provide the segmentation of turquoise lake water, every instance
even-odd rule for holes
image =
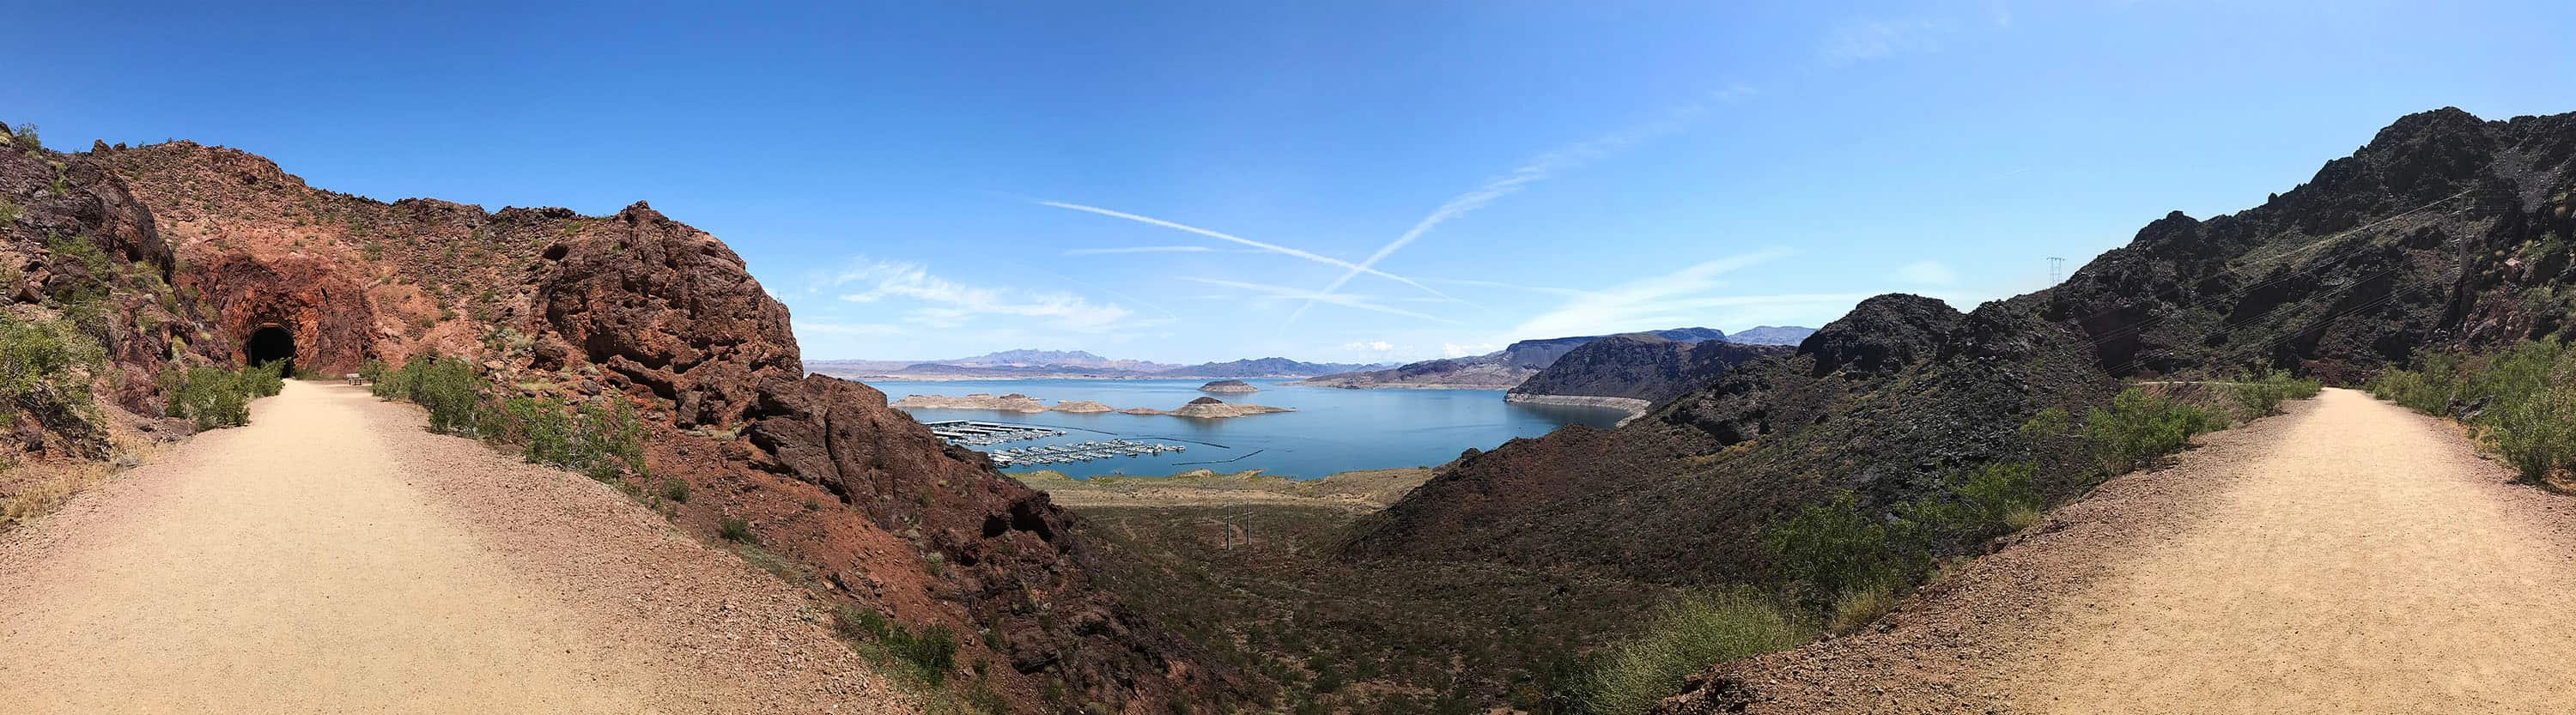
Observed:
[[[1467,448],[1490,449],[1514,437],[1535,437],[1569,422],[1608,427],[1626,415],[1616,409],[1511,404],[1499,390],[1359,390],[1285,385],[1283,381],[1252,381],[1260,392],[1210,395],[1196,390],[1206,380],[975,380],[921,382],[868,380],[892,401],[908,395],[1024,394],[1051,403],[1066,400],[1093,400],[1118,409],[1145,407],[1170,410],[1203,395],[1230,402],[1291,408],[1298,411],[1218,419],[1126,414],[1013,413],[979,410],[907,410],[922,422],[962,419],[1059,427],[1067,436],[991,446],[981,450],[1120,438],[1185,445],[1183,452],[1036,466],[1078,476],[1171,474],[1201,467],[1230,472],[1256,468],[1273,475],[1310,479],[1349,470],[1439,465],[1453,459]]]

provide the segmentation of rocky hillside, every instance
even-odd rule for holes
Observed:
[[[1580,345],[1509,391],[1514,396],[1566,396],[1628,398],[1654,404],[1685,394],[1709,382],[1727,370],[1746,361],[1790,352],[1789,348],[1738,344],[1724,341],[1678,342],[1648,333],[1609,336]]]
[[[1935,300],[1898,294],[1873,298],[1803,341],[1794,353],[1753,359],[1615,432],[1576,427],[1469,456],[1378,517],[1343,547],[1346,560],[1417,559],[1596,567],[1669,583],[1715,584],[1769,579],[1752,535],[1779,511],[1849,489],[1873,509],[1931,492],[1947,468],[2006,460],[2036,462],[2040,489],[2057,498],[2080,494],[2099,476],[2061,436],[2025,435],[2020,427],[2045,407],[2082,411],[2105,402],[2125,378],[2222,374],[2250,367],[2279,367],[2336,381],[2352,381],[2428,347],[2478,346],[2553,335],[2563,339],[2575,299],[2576,114],[2486,122],[2453,108],[2402,117],[2351,156],[2330,161],[2310,180],[2243,212],[2202,220],[2174,214],[2146,225],[2129,245],[2100,256],[2059,287],[1960,312]]]
[[[1502,389],[1515,387],[1577,348],[1607,336],[1576,336],[1516,341],[1499,351],[1479,356],[1422,361],[1388,369],[1351,371],[1311,378],[1298,384],[1352,388],[1394,387],[1399,388]],[[1637,333],[1677,342],[1722,341],[1727,335],[1714,329],[1691,327]]]
[[[334,374],[429,353],[465,357],[495,391],[580,402],[621,401],[649,416],[645,475],[628,474],[621,485],[639,494],[678,479],[694,497],[663,505],[678,526],[711,538],[729,521],[832,597],[918,627],[944,626],[961,635],[956,681],[990,689],[1020,712],[1071,710],[1090,702],[1120,713],[1162,712],[1186,704],[1241,702],[1247,693],[1239,678],[1093,586],[1093,549],[1045,495],[998,476],[980,454],[943,445],[865,384],[805,374],[783,305],[768,296],[723,242],[638,203],[607,217],[549,208],[497,210],[420,198],[389,203],[310,187],[267,160],[238,150],[178,142],[138,147],[94,145],[89,152],[0,151],[0,232],[11,256],[11,316],[70,319],[107,349],[90,382],[121,412],[160,414],[156,372],[170,362],[240,365],[256,331],[285,333],[298,367]],[[40,417],[40,433],[13,419],[29,447],[89,454],[90,429]]]

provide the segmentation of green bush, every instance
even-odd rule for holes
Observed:
[[[42,148],[37,125],[30,123],[22,123],[8,129],[12,146],[24,152],[34,152]]]
[[[2240,406],[2246,410],[2250,419],[2281,413],[2280,405],[2287,400],[2312,398],[2321,391],[2322,385],[2318,380],[2293,378],[2287,371],[2275,369],[2263,373],[2236,376],[2227,385]]]
[[[274,370],[255,367],[233,370],[205,367],[174,367],[164,371],[159,380],[169,416],[190,418],[200,430],[243,425],[248,423],[247,403],[258,397],[274,395],[283,387]]]
[[[2486,356],[2434,352],[2420,357],[2417,370],[2386,370],[2368,385],[2376,396],[2421,411],[2463,419],[2476,431],[2479,441],[2515,467],[2524,480],[2538,480],[2557,470],[2576,467],[2576,351],[2554,342],[2532,341]]]
[[[1970,540],[1982,540],[2023,528],[2037,521],[2044,503],[2036,488],[2036,468],[2030,463],[1990,463],[1966,470],[1955,472],[1944,478],[1945,493],[1939,498],[1913,503],[1900,510],[1909,520]]]
[[[644,430],[631,407],[622,399],[612,398],[586,404],[580,409],[577,433],[580,450],[580,468],[595,478],[609,479],[625,473],[649,477],[643,454]]]
[[[519,443],[526,461],[578,470],[604,482],[629,473],[648,477],[643,455],[644,430],[631,407],[621,400],[611,399],[585,404],[575,408],[550,400],[515,396],[502,399],[497,405],[487,404],[479,409],[477,432],[490,441]]]
[[[88,380],[78,369],[96,369],[105,362],[105,352],[95,340],[63,320],[27,321],[0,311],[0,398],[12,401],[17,396],[42,389],[49,389],[75,405],[89,402]]]
[[[758,544],[758,537],[752,530],[747,521],[734,518],[722,518],[719,523],[719,536],[726,540],[739,543]]]
[[[665,478],[662,488],[662,494],[665,499],[677,503],[685,503],[689,501],[690,491],[687,482],[676,478]]]
[[[1856,494],[1845,490],[1824,503],[1806,505],[1794,514],[1763,529],[1759,539],[1767,557],[1784,579],[1810,588],[1812,596],[1829,601],[1846,593],[1893,584],[1910,584],[1931,564],[1928,535],[1918,524],[1904,519],[1880,518],[1860,510]]]
[[[441,357],[435,354],[414,355],[401,369],[385,371],[378,365],[379,375],[369,389],[372,394],[387,400],[407,400],[421,405],[429,411],[429,428],[436,432],[473,435],[490,426],[489,413],[483,409],[482,382],[470,363],[462,359]]]
[[[2110,407],[2090,410],[2083,429],[2107,473],[2117,474],[2134,470],[2156,457],[2183,449],[2192,436],[2225,427],[2224,421],[2205,410],[2131,388],[2116,395]]]
[[[1795,647],[1811,638],[1814,630],[1780,605],[1746,588],[1689,596],[1657,613],[1640,634],[1610,646],[1603,660],[1574,687],[1575,702],[1585,711],[1602,715],[1646,713],[1657,701],[1680,692],[1684,678],[1717,663]]]
[[[857,645],[872,645],[882,649],[882,654],[909,666],[913,675],[933,686],[939,686],[954,668],[958,645],[950,628],[943,624],[933,624],[918,633],[878,612],[839,605],[833,609],[835,633]]]

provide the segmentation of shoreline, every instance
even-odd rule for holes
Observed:
[[[1611,408],[1629,413],[1614,426],[1623,426],[1646,415],[1653,404],[1647,400],[1632,398],[1564,395],[1540,395],[1521,393],[1506,393],[1505,402],[1525,404]]]

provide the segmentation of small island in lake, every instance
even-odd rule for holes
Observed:
[[[1213,393],[1246,393],[1257,392],[1259,388],[1239,379],[1222,379],[1208,382],[1197,389],[1201,391]]]
[[[1163,415],[1211,419],[1294,411],[1288,408],[1246,404],[1232,404],[1208,397],[1198,398],[1174,410],[1143,408],[1114,409],[1100,402],[1084,400],[1066,400],[1051,405],[1023,394],[1014,393],[997,396],[985,393],[977,393],[959,397],[936,395],[910,395],[890,403],[891,407],[902,409],[938,409],[983,410],[1020,413],[1058,412],[1087,413],[1117,412],[1136,415]]]

